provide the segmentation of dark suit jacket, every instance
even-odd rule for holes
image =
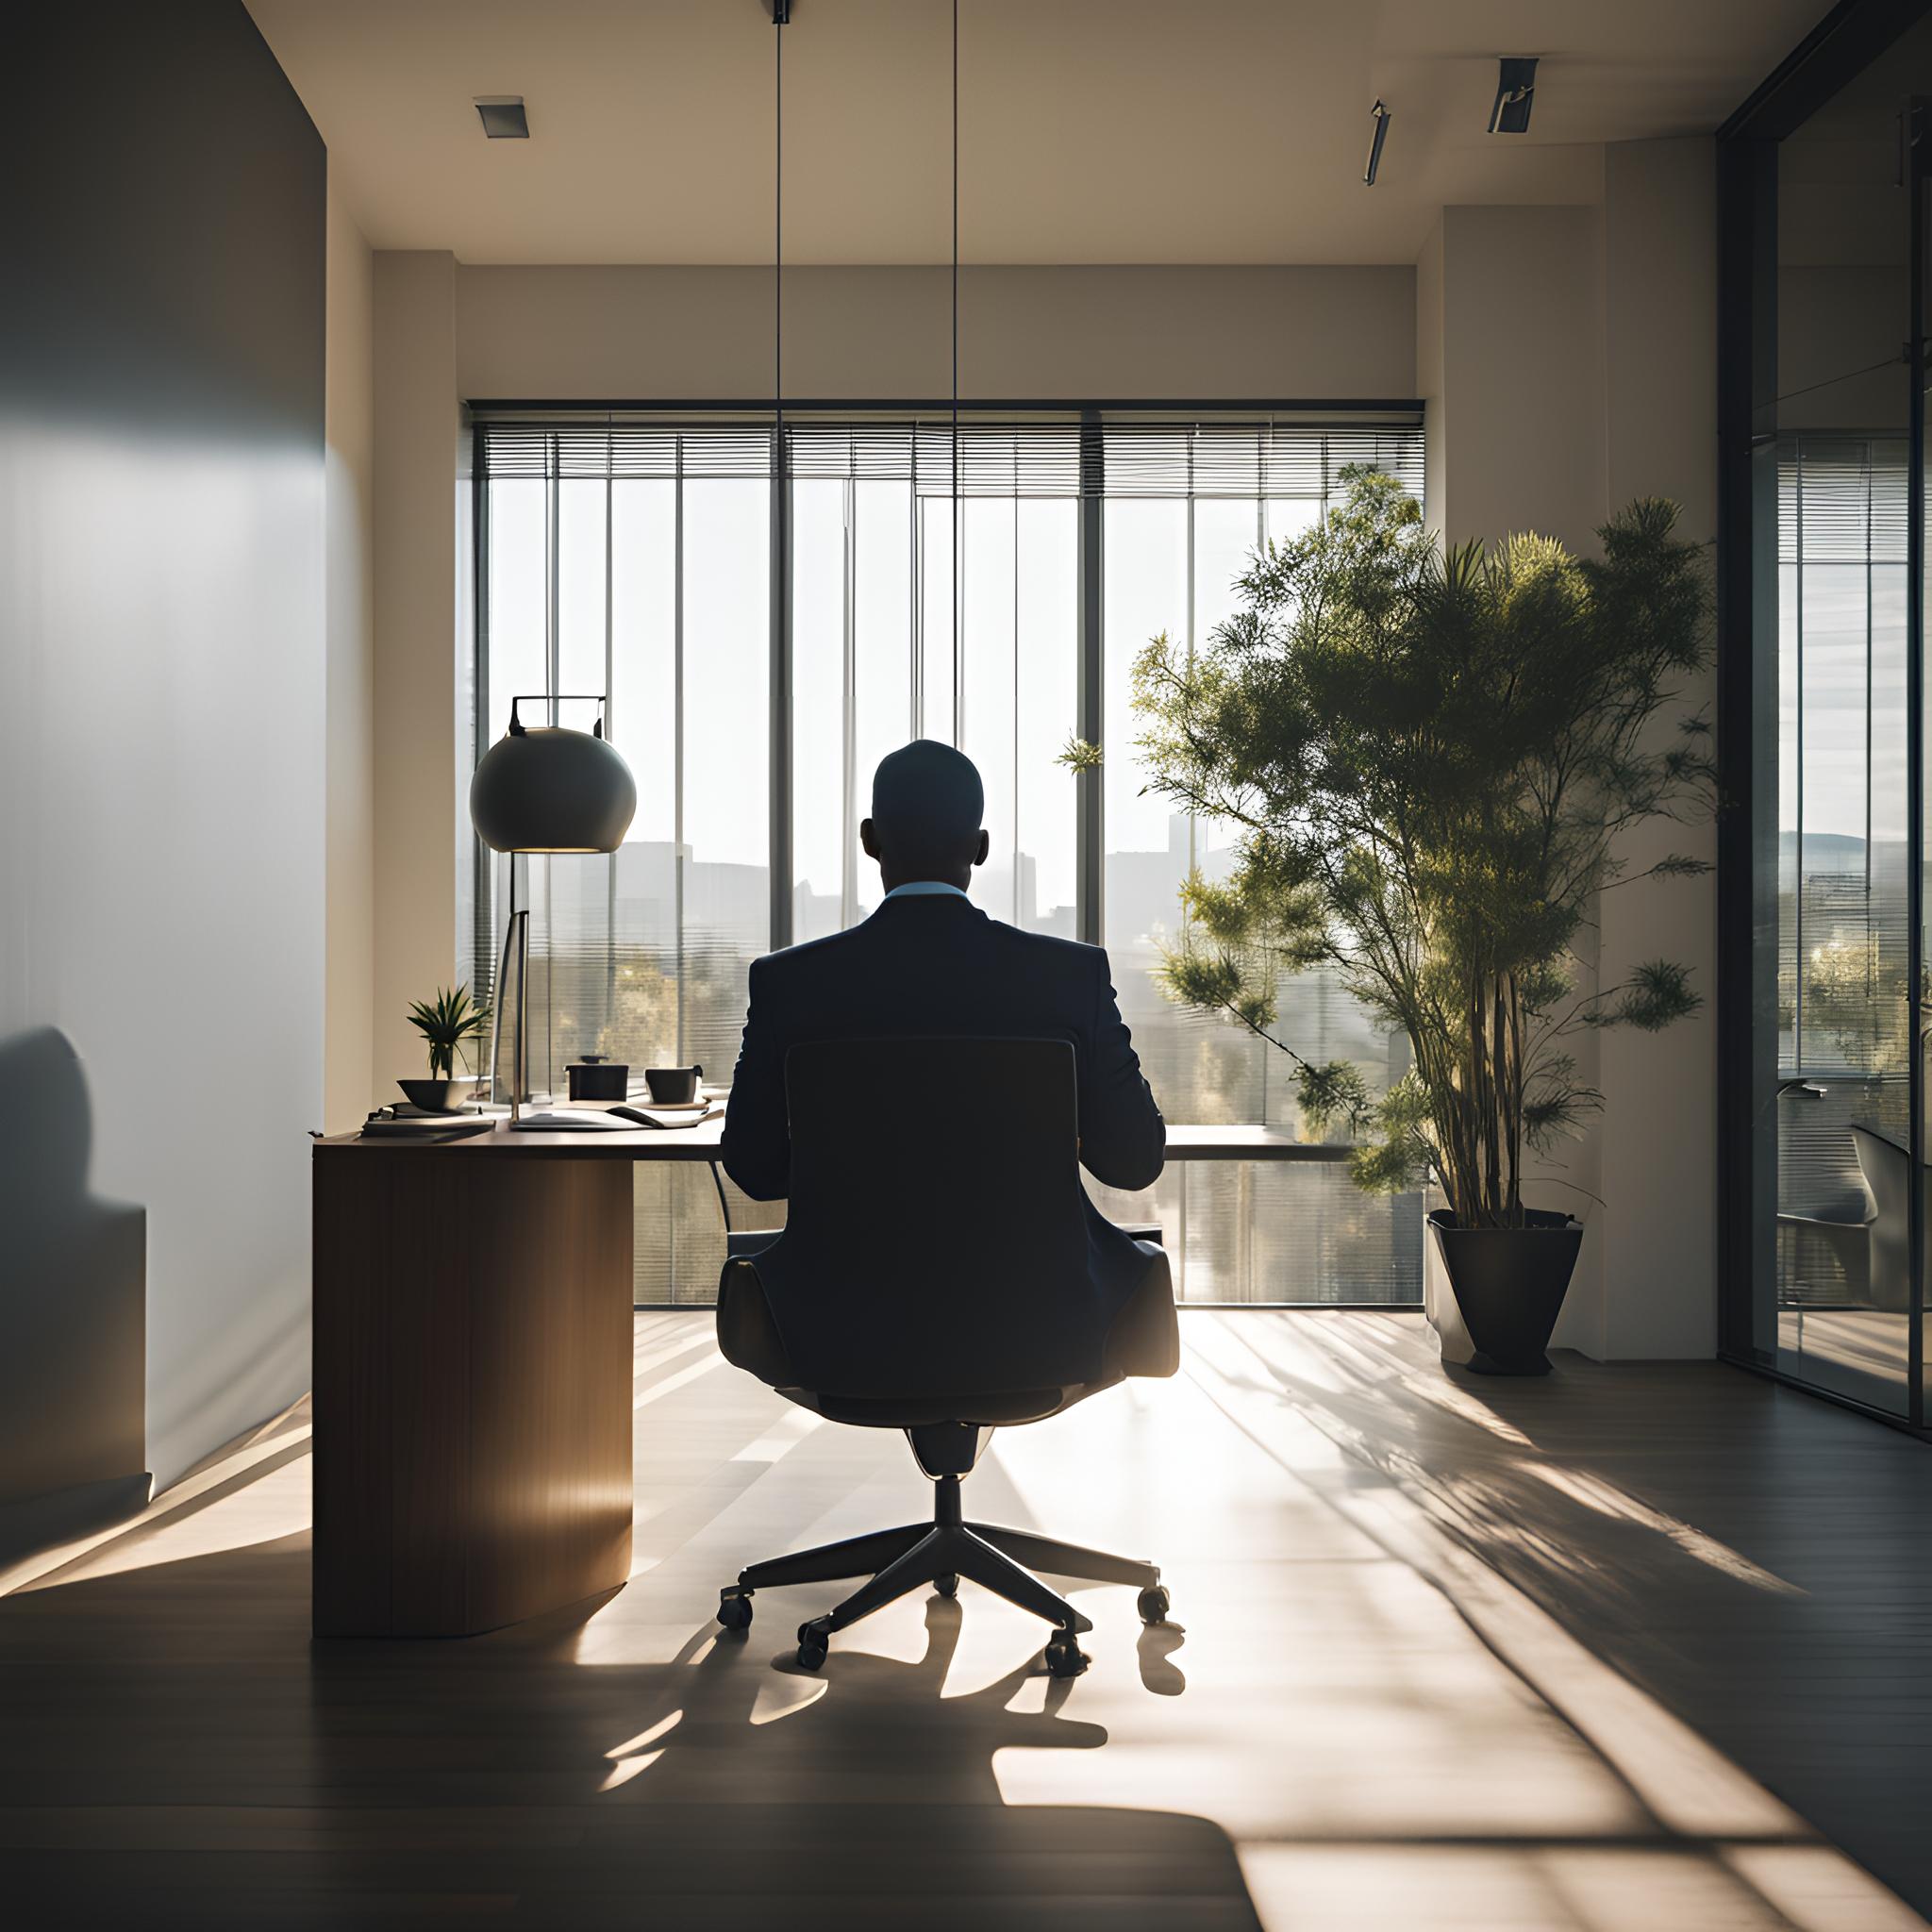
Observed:
[[[786,1053],[799,1041],[874,1037],[954,1036],[1068,1040],[1075,1048],[1081,1163],[1103,1184],[1125,1190],[1149,1188],[1163,1167],[1165,1130],[1118,1008],[1104,950],[1020,930],[991,919],[967,900],[949,893],[888,898],[861,925],[755,961],[750,974],[750,1005],[723,1136],[723,1163],[733,1180],[754,1199],[778,1199],[787,1193],[791,1157],[784,1079]],[[1087,1202],[1090,1268],[1105,1317],[1116,1314],[1146,1275],[1147,1257]]]

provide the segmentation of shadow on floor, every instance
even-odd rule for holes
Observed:
[[[1927,1449],[1876,1424],[1718,1362],[1602,1365],[1561,1350],[1550,1377],[1518,1381],[1446,1371],[1418,1326],[1338,1315],[1253,1336],[1258,1359],[1247,1385],[1257,1396],[1288,1407],[1414,1501],[1434,1524],[1523,1591],[1577,1640],[1856,1857],[1920,1912],[1932,1915],[1932,1841],[1924,1824],[1932,1790],[1923,1712],[1932,1678],[1932,1540],[1926,1537]]]
[[[730,1928],[1138,1927],[1255,1928],[1257,1924],[1229,1837],[1208,1820],[1157,1811],[1003,1804],[991,1763],[1002,1749],[1105,1750],[1107,1730],[1063,1715],[1069,1686],[1035,1676],[1037,1658],[969,1695],[941,1695],[960,1631],[961,1607],[935,1596],[925,1607],[925,1654],[915,1661],[841,1649],[818,1676],[797,1671],[776,1627],[695,1632],[668,1663],[580,1665],[577,1638],[598,1603],[469,1642],[309,1641],[308,1535],[64,1584],[0,1601],[0,1696],[10,1715],[0,1785],[8,1897],[41,1914],[14,1924],[330,1927],[447,1923]],[[1153,1690],[1177,1689],[1172,1631],[1140,1653]]]

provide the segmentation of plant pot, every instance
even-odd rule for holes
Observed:
[[[426,1113],[455,1113],[462,1111],[473,1102],[477,1082],[475,1075],[452,1079],[431,1078],[403,1078],[397,1083],[410,1104]]]
[[[1583,1235],[1582,1224],[1560,1213],[1528,1209],[1524,1228],[1459,1228],[1448,1209],[1435,1209],[1426,1218],[1454,1298],[1457,1322],[1433,1318],[1442,1343],[1442,1359],[1479,1374],[1534,1375],[1549,1373],[1551,1365],[1545,1353],[1574,1271]]]

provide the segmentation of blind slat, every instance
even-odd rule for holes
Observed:
[[[1074,422],[1062,421],[962,422],[956,449],[958,493],[974,497],[1324,496],[1333,491],[1344,467],[1359,463],[1387,470],[1416,494],[1423,486],[1423,434],[1419,424]],[[765,480],[773,475],[774,436],[770,424],[553,423],[485,419],[476,425],[478,469],[491,478],[622,480],[733,478]],[[955,440],[949,421],[806,420],[785,424],[789,468],[793,478],[858,478],[908,482],[921,496],[950,496],[956,476]]]
[[[1905,564],[1907,560],[1907,444],[1903,438],[1856,438],[1800,435],[1782,438],[1778,445],[1778,558],[1784,563]]]

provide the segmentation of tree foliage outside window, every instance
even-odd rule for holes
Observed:
[[[1419,504],[1384,473],[1356,467],[1327,518],[1301,537],[1259,551],[1239,584],[1242,606],[1192,655],[1158,637],[1136,662],[1135,691],[1153,791],[1242,828],[1236,867],[1219,883],[1193,875],[1182,891],[1188,924],[1160,970],[1176,1003],[1219,1011],[1272,1041],[1294,1062],[1303,1115],[1318,1132],[1346,1131],[1356,1182],[1371,1191],[1399,1191],[1433,1174],[1460,1226],[1522,1226],[1524,1152],[1544,1152],[1601,1102],[1580,1076],[1573,1044],[1587,1027],[1664,1027],[1702,1004],[1683,964],[1655,958],[1618,986],[1587,991],[1574,944],[1600,891],[1640,876],[1685,876],[1710,870],[1705,860],[1674,854],[1634,874],[1616,855],[1619,837],[1642,820],[1706,817],[1715,800],[1707,723],[1687,714],[1660,743],[1652,724],[1707,660],[1710,596],[1700,547],[1676,537],[1674,505],[1638,501],[1602,528],[1603,558],[1579,559],[1541,535],[1441,549],[1423,527]],[[1311,1063],[1276,1031],[1281,974],[1329,961],[1357,998],[1412,1044],[1411,1070],[1378,1093],[1349,1060]]]

